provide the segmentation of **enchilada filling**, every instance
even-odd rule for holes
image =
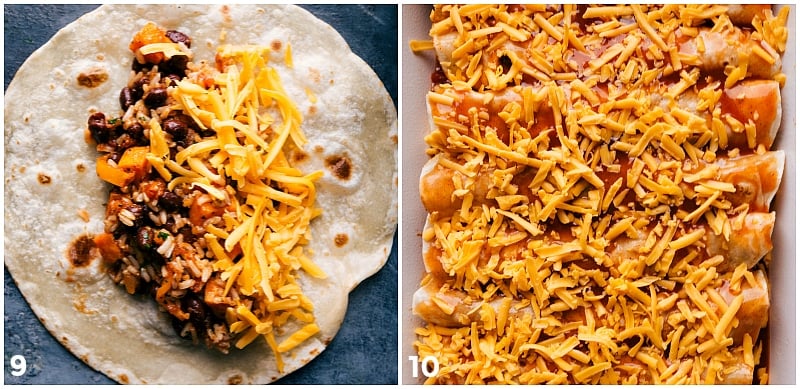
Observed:
[[[192,61],[191,38],[177,31],[166,31],[149,22],[133,39],[130,48],[134,55],[131,78],[120,94],[121,116],[95,112],[88,120],[88,133],[101,155],[97,160],[97,175],[112,185],[106,209],[105,231],[92,239],[106,263],[110,277],[130,294],[149,296],[168,314],[178,335],[227,353],[232,346],[242,348],[260,337],[275,351],[279,372],[282,368],[282,355],[318,332],[312,301],[305,296],[298,280],[300,271],[322,279],[326,275],[311,259],[305,246],[311,238],[308,224],[322,212],[315,207],[315,182],[322,172],[305,173],[292,166],[287,153],[305,144],[300,113],[284,91],[277,71],[269,66],[270,48],[257,46],[220,46],[213,64]],[[287,334],[287,322],[298,330]],[[288,49],[284,60],[292,63]]]
[[[417,42],[412,47],[434,49],[437,65],[427,97],[430,131],[425,138],[431,158],[420,175],[420,196],[429,218],[422,234],[425,273],[412,308],[427,324],[417,329],[415,346],[421,358],[433,356],[442,368],[428,383],[749,383],[768,380],[762,357],[769,305],[767,276],[775,217],[770,206],[780,184],[785,156],[781,150],[771,151],[781,119],[781,55],[785,49],[787,8],[774,17],[769,7],[683,6],[609,6],[481,5],[434,5],[430,42]]]

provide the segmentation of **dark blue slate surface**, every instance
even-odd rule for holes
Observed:
[[[397,384],[397,267],[397,235],[395,235],[394,247],[386,266],[378,273],[365,281],[351,293],[347,315],[339,332],[324,352],[305,367],[280,380],[279,384]],[[6,384],[107,384],[114,383],[102,374],[95,371],[71,354],[46,331],[27,304],[4,267],[4,342],[4,378]],[[373,67],[397,105],[397,7],[393,5],[304,5],[304,7],[338,30],[349,44],[352,50]],[[8,86],[18,68],[33,51],[47,41],[62,27],[95,7],[91,5],[4,5],[5,34],[4,89]],[[26,374],[20,377],[11,376],[9,363],[11,355],[25,355],[28,367]]]

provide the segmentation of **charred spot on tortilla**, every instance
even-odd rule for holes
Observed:
[[[326,166],[331,172],[336,177],[342,180],[347,180],[350,178],[352,169],[352,163],[350,159],[345,155],[334,155],[326,158],[325,162]]]
[[[76,166],[76,170],[81,173],[85,172],[86,170],[86,168],[84,164],[82,163],[78,163]]]
[[[349,239],[347,234],[339,233],[341,234],[336,234],[335,239],[334,237],[334,242],[337,247],[341,247],[347,244]]]
[[[37,178],[38,182],[43,185],[47,185],[51,183],[52,182],[52,178],[48,175],[43,173],[38,173]]]
[[[291,160],[295,164],[299,164],[308,160],[309,156],[305,151],[298,149],[297,150],[293,150],[290,155]]]
[[[280,51],[282,47],[282,43],[281,41],[276,39],[277,40],[273,40],[270,44],[271,49],[275,51]]]
[[[79,73],[77,77],[77,81],[79,85],[85,87],[90,88],[94,88],[100,85],[108,80],[108,74],[105,68],[97,66],[88,69],[84,72]]]
[[[228,378],[227,383],[230,385],[237,385],[242,384],[243,380],[242,376],[238,374],[237,374]]]
[[[81,235],[75,239],[69,244],[66,255],[70,263],[77,268],[86,266],[99,257],[99,253],[96,249],[92,236],[88,235]]]

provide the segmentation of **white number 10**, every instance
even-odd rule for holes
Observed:
[[[439,365],[438,360],[434,357],[429,355],[423,358],[421,363],[421,367],[422,373],[425,377],[433,377],[437,375],[439,370]],[[412,364],[412,377],[417,379],[418,375],[418,356],[409,356],[408,358]]]

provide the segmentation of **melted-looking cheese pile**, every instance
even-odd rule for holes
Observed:
[[[464,291],[482,319],[456,329],[429,324],[416,330],[419,357],[435,356],[442,369],[427,382],[480,383],[715,383],[742,360],[752,369],[760,361],[761,343],[747,334],[738,346],[728,335],[737,324],[742,295],[726,302],[719,290],[758,287],[756,270],[744,266],[718,273],[723,257],[705,255],[703,236],[712,233],[730,240],[750,210],[747,203],[735,207],[728,197],[736,188],[719,180],[718,157],[736,157],[741,150],[728,148],[728,133],[745,134],[750,153],[764,154],[770,146],[756,143],[753,120],[743,122],[720,110],[721,89],[732,87],[749,75],[745,60],[708,78],[698,65],[701,59],[677,51],[676,36],[696,37],[702,30],[726,31],[735,29],[722,6],[650,6],[590,7],[529,5],[523,7],[473,4],[434,6],[430,35],[452,40],[451,62],[440,64],[450,83],[434,86],[428,97],[435,128],[425,139],[431,156],[440,154],[439,164],[454,171],[452,199],[461,205],[453,214],[431,213],[423,238],[439,256],[443,281],[450,289]],[[757,18],[749,38],[763,43],[752,53],[774,62],[785,48],[787,8],[776,17]],[[491,182],[486,197],[497,203],[480,202],[474,196],[479,176],[488,174]],[[456,307],[446,300],[433,298],[444,313],[452,314]],[[531,177],[526,189],[514,180],[524,173]],[[553,117],[538,133],[532,132],[545,115]],[[415,42],[415,50],[431,49],[433,43]],[[500,121],[508,133],[501,134],[493,123]],[[772,77],[782,84],[787,77],[779,72]],[[432,271],[422,283],[436,281]],[[637,247],[623,247],[624,242],[637,242]]]
[[[173,107],[191,116],[202,130],[212,129],[215,135],[182,149],[171,158],[164,133],[155,118],[150,124],[150,152],[147,159],[167,183],[169,191],[181,185],[201,188],[215,200],[228,205],[226,209],[235,211],[223,214],[224,228],[206,224],[205,242],[215,258],[212,266],[226,283],[222,296],[249,296],[248,300],[233,301],[234,307],[228,308],[226,315],[231,333],[240,335],[235,345],[241,349],[262,335],[276,356],[279,371],[283,371],[282,353],[287,352],[318,332],[312,301],[304,295],[298,283],[298,269],[313,277],[326,278],[325,273],[309,259],[304,248],[311,238],[308,223],[322,212],[315,207],[315,181],[323,175],[321,171],[305,174],[290,164],[285,152],[290,147],[300,147],[307,141],[301,129],[302,115],[285,91],[277,71],[268,65],[269,48],[257,46],[223,46],[218,49],[217,60],[225,68],[220,72],[205,68],[198,80],[184,79],[168,91],[178,104]],[[291,320],[295,320],[303,326],[277,344],[276,330]],[[208,88],[200,86],[211,76]]]

